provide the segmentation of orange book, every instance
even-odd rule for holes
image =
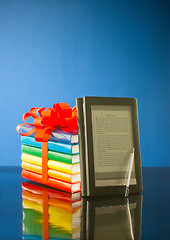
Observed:
[[[40,174],[42,174],[42,167],[32,164],[26,162],[22,162],[21,166],[22,166],[23,169],[33,172]]]

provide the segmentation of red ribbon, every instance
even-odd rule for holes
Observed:
[[[46,107],[40,108],[32,108],[31,107],[30,112],[28,112],[23,115],[23,119],[25,123],[18,125],[17,128],[18,133],[22,136],[28,136],[34,133],[35,133],[35,140],[38,142],[47,142],[53,130],[58,129],[60,129],[66,132],[77,131],[77,114],[76,107],[71,108],[67,103],[58,103],[53,105],[53,108],[44,108]],[[29,125],[34,126],[34,128],[25,133],[20,133],[19,130],[22,125]],[[33,124],[28,123],[27,120],[31,116],[34,120]]]

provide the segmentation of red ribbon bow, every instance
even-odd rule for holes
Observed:
[[[74,130],[77,131],[77,114],[76,107],[71,108],[67,103],[58,103],[53,105],[53,108],[44,108],[46,107],[40,108],[32,108],[31,107],[30,112],[28,112],[23,115],[23,119],[25,123],[18,125],[17,128],[18,133],[22,136],[28,136],[34,133],[35,133],[35,140],[39,142],[47,142],[53,130],[58,129],[60,129],[66,132],[70,132]],[[22,125],[30,125],[35,127],[25,133],[20,133],[19,130]],[[27,123],[27,119],[31,116],[34,120],[33,124]]]

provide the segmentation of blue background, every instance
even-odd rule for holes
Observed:
[[[57,102],[66,102],[74,107],[76,97],[89,96],[107,96],[136,97],[138,100],[142,166],[170,166],[169,155],[169,137],[170,123],[169,119],[170,85],[170,1],[156,0],[149,0],[130,1],[122,0],[118,1],[102,0],[28,0],[0,0],[0,108],[1,112],[0,119],[1,132],[0,145],[1,156],[0,165],[21,165],[20,148],[21,144],[20,138],[15,129],[18,124],[22,122],[22,114],[34,106],[41,107],[45,106],[50,107]]]

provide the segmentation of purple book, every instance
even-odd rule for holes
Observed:
[[[76,131],[75,132],[71,132],[69,133],[62,131],[64,130],[57,129],[53,131],[50,136],[49,140],[62,143],[71,144],[77,144],[78,142],[78,135]],[[19,133],[25,133],[34,128],[34,126],[29,125],[25,125],[21,127],[20,126]],[[34,134],[29,135],[32,136],[34,136]]]

